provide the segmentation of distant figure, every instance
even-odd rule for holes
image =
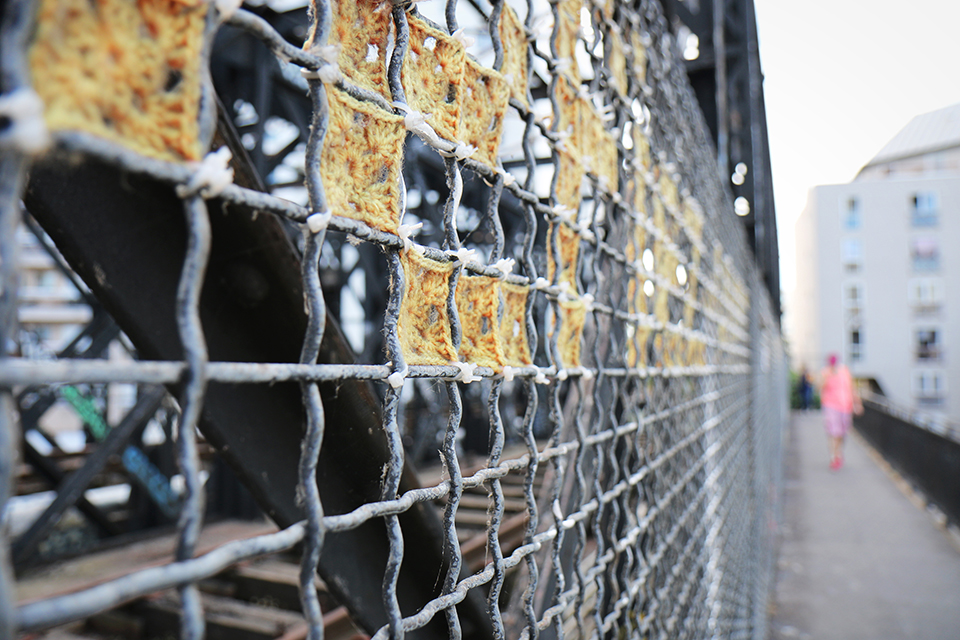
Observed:
[[[828,356],[828,366],[823,369],[820,375],[820,394],[825,426],[829,439],[831,458],[830,469],[839,470],[843,463],[843,451],[844,439],[852,424],[852,413],[859,415],[863,412],[861,400],[854,386],[851,374],[844,365],[838,365],[838,358],[835,353]]]
[[[811,377],[805,365],[801,369],[798,381],[797,388],[800,404],[800,409],[806,411],[812,407],[812,392],[813,388],[812,384]]]

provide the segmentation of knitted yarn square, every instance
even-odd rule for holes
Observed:
[[[525,285],[521,285],[504,282],[501,286],[504,302],[503,314],[500,324],[500,335],[506,364],[512,366],[530,366],[532,362],[526,327],[526,312],[530,288]]]
[[[647,366],[649,342],[652,332],[650,328],[646,326],[628,326],[627,334],[627,343],[626,366],[632,368]]]
[[[581,346],[583,331],[587,313],[587,307],[581,299],[559,301],[558,305],[560,312],[560,325],[557,337],[557,347],[561,365],[566,368],[581,367]]]
[[[40,0],[37,16],[36,29],[28,54],[33,85],[44,102],[47,126],[52,130],[81,130],[119,143],[143,155],[169,161],[196,161],[202,157],[199,124],[202,72],[201,68],[204,32],[210,5],[202,0]]]
[[[398,334],[406,365],[446,365],[458,358],[452,342],[450,320],[447,303],[449,296],[450,278],[455,268],[453,263],[435,261],[419,254],[413,250],[401,252],[401,263],[403,268],[405,287],[398,320]]]
[[[386,74],[386,56],[390,35],[392,2],[385,0],[335,0],[332,29],[329,40],[330,44],[340,46],[338,65],[343,76],[356,85],[382,95],[390,102],[391,97]],[[312,43],[308,42],[305,48],[310,49]]]
[[[510,95],[526,107],[530,106],[527,98],[529,77],[528,66],[528,44],[525,30],[523,25],[514,11],[509,5],[503,4],[500,21],[498,27],[503,49],[503,61],[500,71],[510,88]]]
[[[653,164],[650,149],[650,145],[649,140],[642,127],[635,125],[632,127],[633,139],[633,151],[634,157],[638,158],[644,170],[648,172],[652,170]]]
[[[451,141],[461,140],[459,132],[466,52],[460,42],[413,16],[408,16],[410,34],[409,47],[402,69],[402,81],[408,104],[415,110],[431,115],[428,122],[441,137]]]
[[[619,187],[619,159],[616,141],[606,129],[602,119],[590,100],[582,100],[580,101],[581,111],[581,148],[583,152],[583,162],[588,173],[595,175],[608,192],[617,192]]]
[[[501,73],[484,67],[468,57],[465,64],[462,91],[461,117],[459,127],[459,139],[477,149],[471,158],[492,167],[497,167],[497,156],[502,135],[504,119],[509,102],[509,88]]]
[[[555,184],[556,204],[567,208],[573,211],[579,211],[581,200],[581,189],[585,171],[584,167],[578,158],[567,152],[561,150],[558,154],[559,165],[554,178]]]
[[[605,33],[605,43],[606,65],[609,77],[611,78],[613,86],[621,97],[627,97],[629,88],[627,70],[627,63],[624,44],[622,37],[615,31],[610,30]]]
[[[577,278],[577,261],[579,253],[580,235],[575,231],[565,224],[551,222],[548,229],[547,240],[547,246],[548,250],[547,279],[553,283],[557,263],[553,239],[556,231],[556,249],[559,253],[560,272],[557,278],[557,284],[565,282],[569,284],[569,292],[578,294],[579,290]]]
[[[328,85],[329,123],[321,156],[321,172],[330,208],[334,214],[362,221],[379,230],[396,233],[401,215],[399,207],[399,182],[406,131],[401,117],[386,112],[370,103],[359,101],[333,87]]]
[[[645,277],[639,275],[629,278],[628,285],[627,297],[628,305],[628,312],[632,314],[642,315],[647,313],[648,305],[647,296],[644,290],[644,285],[647,280]]]
[[[579,159],[581,154],[580,139],[581,132],[580,123],[581,116],[580,109],[580,97],[575,86],[563,76],[555,76],[554,110],[557,117],[556,130],[561,136],[561,150],[565,151],[575,158]]]
[[[557,55],[557,59],[562,65],[560,71],[576,84],[580,84],[581,78],[576,57],[576,47],[579,39],[581,20],[582,0],[560,0],[557,4],[557,15],[554,30]]]
[[[639,30],[631,30],[630,38],[631,42],[630,53],[631,51],[631,62],[629,66],[636,81],[642,85],[646,84],[647,65],[648,61],[645,47],[641,36]]]
[[[500,281],[496,278],[462,274],[457,281],[456,299],[458,314],[462,331],[459,355],[460,360],[491,368],[498,372],[504,366],[505,362],[497,318],[500,305]]]

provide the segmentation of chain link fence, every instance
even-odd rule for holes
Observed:
[[[17,287],[16,231],[31,164],[39,153],[101,163],[166,186],[179,200],[187,239],[173,311],[183,357],[123,362],[64,358],[40,362],[7,356],[0,365],[2,506],[9,497],[17,419],[10,393],[20,387],[120,382],[167,386],[178,391],[177,461],[184,480],[174,561],[75,593],[15,606],[15,583],[8,569],[0,573],[0,638],[57,626],[163,589],[180,590],[183,638],[203,638],[205,617],[196,582],[245,559],[302,545],[301,600],[311,639],[323,637],[323,619],[314,579],[317,569],[371,637],[396,639],[437,629],[449,637],[765,638],[780,490],[780,433],[786,414],[786,366],[778,327],[717,168],[714,151],[676,45],[657,2],[457,3],[433,6],[416,3],[314,1],[303,48],[286,42],[265,20],[231,2],[109,3],[98,13],[86,2],[10,0],[4,17],[0,200],[1,336],[6,346],[15,338]],[[296,494],[301,516],[277,533],[231,543],[195,558],[204,507],[196,428],[211,438],[204,409],[213,388],[270,386],[298,383],[304,416]],[[298,225],[305,328],[298,361],[217,361],[208,355],[209,324],[201,321],[201,297],[213,241],[211,223],[231,225],[231,205]],[[216,103],[207,70],[211,39],[222,23],[256,36],[309,95],[313,108],[303,157],[304,205],[235,183],[228,162],[244,150],[215,134]],[[330,242],[376,247],[387,300],[381,317],[365,316],[383,335],[385,354],[372,362],[329,360],[323,345],[340,331],[329,323],[323,283]],[[351,382],[371,388],[384,450],[369,453],[380,495],[344,512],[320,494],[321,452],[351,418],[331,408],[332,389]],[[378,598],[359,600],[346,577],[323,564],[330,542],[375,522],[388,551],[374,580]],[[440,502],[437,563],[418,575],[438,577],[434,597],[410,603],[400,579],[415,552],[402,518]],[[465,491],[480,486],[488,492],[485,563],[477,572],[466,571],[456,516]],[[439,221],[417,216],[405,180],[411,158],[443,174],[448,191]],[[405,451],[405,437],[438,420],[440,479],[422,486],[403,479],[423,462]],[[506,510],[501,480],[511,473],[524,475],[522,542],[501,546]],[[467,471],[459,438],[478,421],[489,436],[488,459],[479,470]],[[136,71],[120,79],[132,89],[90,96],[89,84],[114,63]],[[464,194],[482,194],[482,206],[464,203]],[[257,459],[239,460],[255,476]]]

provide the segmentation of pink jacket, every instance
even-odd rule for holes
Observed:
[[[835,371],[832,375],[829,368],[825,368],[821,373],[822,384],[821,389],[821,406],[835,409],[850,414],[853,410],[853,396],[852,377],[845,365],[837,366]]]

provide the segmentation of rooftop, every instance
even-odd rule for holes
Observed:
[[[939,110],[916,116],[898,133],[865,165],[863,169],[893,161],[960,146],[960,103]]]

